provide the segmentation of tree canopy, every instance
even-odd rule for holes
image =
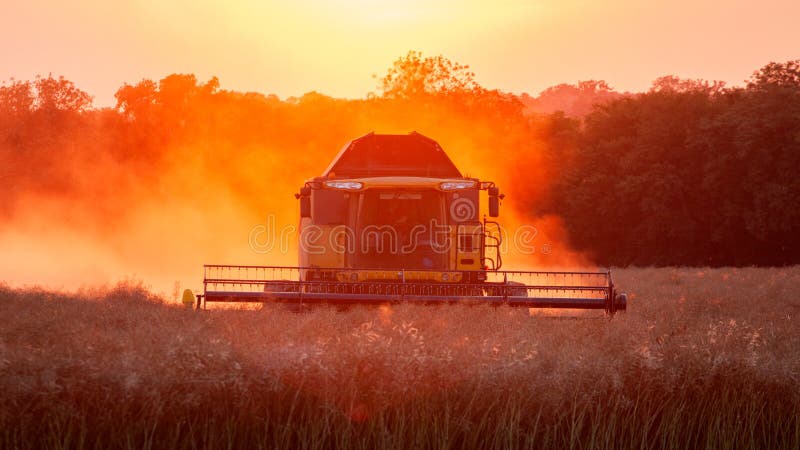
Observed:
[[[410,51],[407,55],[396,60],[392,66],[381,80],[379,88],[383,96],[387,98],[415,98],[426,95],[459,94],[470,93],[475,95],[484,89],[475,81],[473,72],[469,71],[469,66],[454,62],[442,56],[424,57],[420,52]]]
[[[38,195],[65,199],[83,226],[101,226],[111,217],[123,217],[143,199],[180,197],[182,202],[204,208],[208,192],[227,192],[228,200],[260,215],[268,206],[290,210],[295,184],[321,171],[342,143],[373,130],[380,132],[419,131],[440,141],[463,172],[500,182],[520,220],[536,225],[541,216],[559,216],[564,229],[564,243],[600,264],[711,265],[800,264],[800,208],[800,176],[800,60],[771,63],[756,71],[743,87],[727,87],[720,83],[666,76],[655,80],[650,91],[636,94],[615,92],[606,82],[596,80],[555,86],[535,97],[505,93],[480,86],[467,66],[443,58],[411,52],[396,61],[380,81],[380,95],[358,100],[337,99],[315,92],[284,100],[258,93],[233,92],[221,89],[217,78],[200,82],[194,75],[180,74],[124,85],[117,91],[115,108],[92,109],[90,96],[62,77],[38,77],[32,81],[12,80],[0,86],[0,170],[7,187],[0,217],[9,220],[26,206],[22,200]]]

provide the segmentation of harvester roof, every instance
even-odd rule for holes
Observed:
[[[416,132],[412,132],[406,135],[385,135],[371,133],[351,141],[343,148],[322,175],[327,177],[350,178],[412,176],[417,177],[446,178],[463,178],[460,172],[436,141]]]

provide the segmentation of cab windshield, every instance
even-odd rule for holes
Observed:
[[[446,233],[437,232],[445,223],[443,193],[428,188],[428,190],[369,190],[364,192],[359,203],[359,222],[355,266],[365,268],[373,268],[446,270],[446,242],[441,241],[446,238]]]

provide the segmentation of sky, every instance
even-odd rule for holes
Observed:
[[[284,98],[314,91],[337,97],[360,98],[377,88],[376,74],[380,78],[396,59],[413,49],[427,56],[441,55],[471,67],[483,87],[535,94],[552,85],[601,78],[620,91],[645,91],[656,77],[666,75],[724,81],[737,86],[765,63],[800,58],[800,2],[787,0],[741,1],[676,0],[666,1],[617,0],[602,1],[550,0],[255,0],[209,1],[134,0],[114,2],[103,0],[2,0],[0,23],[0,80],[33,79],[37,74],[63,76],[94,96],[96,106],[114,106],[114,92],[125,83],[133,84],[144,78],[159,79],[171,73],[195,73],[201,81],[217,75],[224,89],[272,93]]]

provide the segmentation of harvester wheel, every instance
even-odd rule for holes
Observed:
[[[628,298],[627,294],[623,293],[619,293],[621,294],[616,294],[615,298],[616,308],[615,306],[616,311],[620,311],[625,312],[627,308],[627,302]]]

